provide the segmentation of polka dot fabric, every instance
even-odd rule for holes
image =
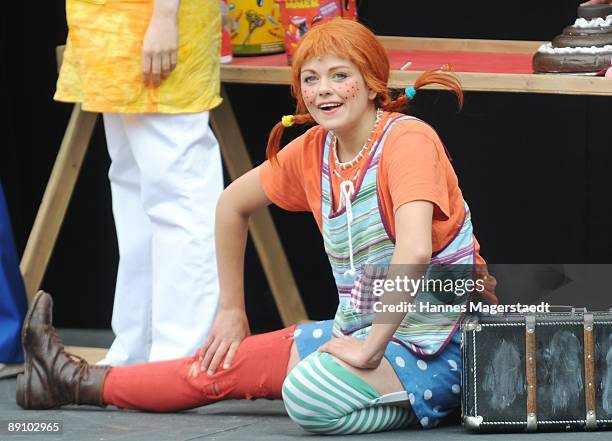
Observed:
[[[403,346],[394,342],[389,344],[385,353],[386,358],[390,361],[402,384],[407,392],[414,412],[418,418],[423,428],[433,428],[460,407],[461,360],[460,355],[460,332],[456,331],[447,346],[436,357],[421,358],[409,351]]]
[[[331,338],[332,332],[333,320],[326,320],[313,323],[299,324],[294,332],[294,338],[301,361],[310,354],[316,351],[320,346]]]
[[[414,412],[423,428],[432,428],[436,426],[460,406],[460,381],[461,369],[460,346],[460,333],[456,331],[446,347],[436,357],[422,358],[414,354],[401,345],[395,342],[389,343],[384,355],[393,367],[409,397]],[[298,325],[294,334],[295,341],[301,360],[306,357],[331,338],[333,320]]]

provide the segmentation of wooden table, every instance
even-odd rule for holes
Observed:
[[[447,39],[396,37],[378,37],[390,55],[391,63],[390,87],[403,88],[413,83],[424,69],[439,67],[451,59],[456,61],[455,71],[465,91],[572,94],[577,95],[612,95],[612,80],[600,77],[561,75],[533,75],[530,69],[531,56],[543,42],[523,41]],[[97,117],[96,113],[84,112],[76,104],[62,142],[21,262],[28,298],[32,298],[40,285],[61,226]],[[267,209],[259,211],[251,220],[249,228],[284,325],[307,320],[307,315],[283,249],[270,215]],[[211,112],[211,122],[217,136],[230,178],[235,179],[253,167],[229,98],[222,86],[223,105]],[[265,84],[290,85],[290,70],[282,55],[248,58],[236,58],[234,63],[221,68],[221,83]],[[399,70],[408,62],[412,63],[407,69]],[[59,61],[64,48],[58,48]]]
[[[612,95],[612,81],[608,78],[579,75],[554,75],[532,74],[531,57],[544,42],[538,41],[483,40],[469,39],[452,39],[380,36],[379,39],[388,52],[391,62],[391,73],[389,83],[390,88],[404,88],[413,83],[424,70],[440,67],[450,62],[465,91],[528,93],[544,93],[586,95]],[[260,84],[290,84],[290,72],[284,54],[274,56],[243,58],[236,58],[234,64],[221,66],[221,81],[227,83]],[[500,61],[511,65],[499,67],[492,63]],[[414,63],[405,70],[399,70],[408,62]]]

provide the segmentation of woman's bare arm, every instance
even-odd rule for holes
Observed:
[[[256,210],[265,207],[271,203],[263,190],[259,177],[259,167],[246,173],[225,189],[218,202],[216,210],[215,237],[220,289],[220,302],[218,314],[210,334],[200,351],[200,364],[197,368],[199,372],[206,370],[213,374],[221,361],[225,358],[224,367],[230,366],[240,342],[248,335],[249,329],[244,300],[244,261],[249,218]]]

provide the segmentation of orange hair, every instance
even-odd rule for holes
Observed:
[[[332,55],[349,60],[358,67],[368,88],[377,93],[374,100],[375,106],[387,111],[405,111],[410,100],[403,92],[394,100],[391,96],[387,85],[389,80],[390,66],[386,50],[371,31],[358,22],[339,18],[319,24],[308,31],[300,42],[293,57],[291,73],[291,91],[297,102],[294,118],[294,124],[311,124],[315,122],[308,112],[302,97],[300,75],[303,64],[314,57],[321,57]],[[429,84],[439,84],[449,88],[457,96],[460,109],[463,104],[463,93],[458,79],[440,70],[433,70],[422,73],[412,87],[418,89]],[[274,126],[269,135],[266,153],[267,160],[275,160],[280,147],[280,142],[285,128],[280,121]]]

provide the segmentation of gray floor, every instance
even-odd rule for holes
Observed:
[[[15,379],[0,381],[0,441],[23,440],[65,441],[112,440],[144,441],[229,440],[286,440],[299,439],[308,440],[323,439],[330,440],[330,437],[313,436],[303,431],[290,421],[280,401],[259,400],[255,401],[228,401],[185,412],[172,414],[157,414],[127,411],[122,411],[115,408],[70,407],[49,411],[24,411],[15,404]],[[426,431],[420,430],[400,431],[369,435],[345,436],[340,439],[379,440],[397,440],[401,439],[439,441],[463,439],[486,440],[535,440],[539,441],[612,440],[612,432],[576,433],[545,433],[535,434],[475,435],[466,433],[460,425],[452,425]],[[63,424],[62,434],[15,435],[6,433],[7,421],[57,421]],[[59,332],[67,345],[107,345],[113,337],[107,332],[84,332],[80,330],[64,330]]]

